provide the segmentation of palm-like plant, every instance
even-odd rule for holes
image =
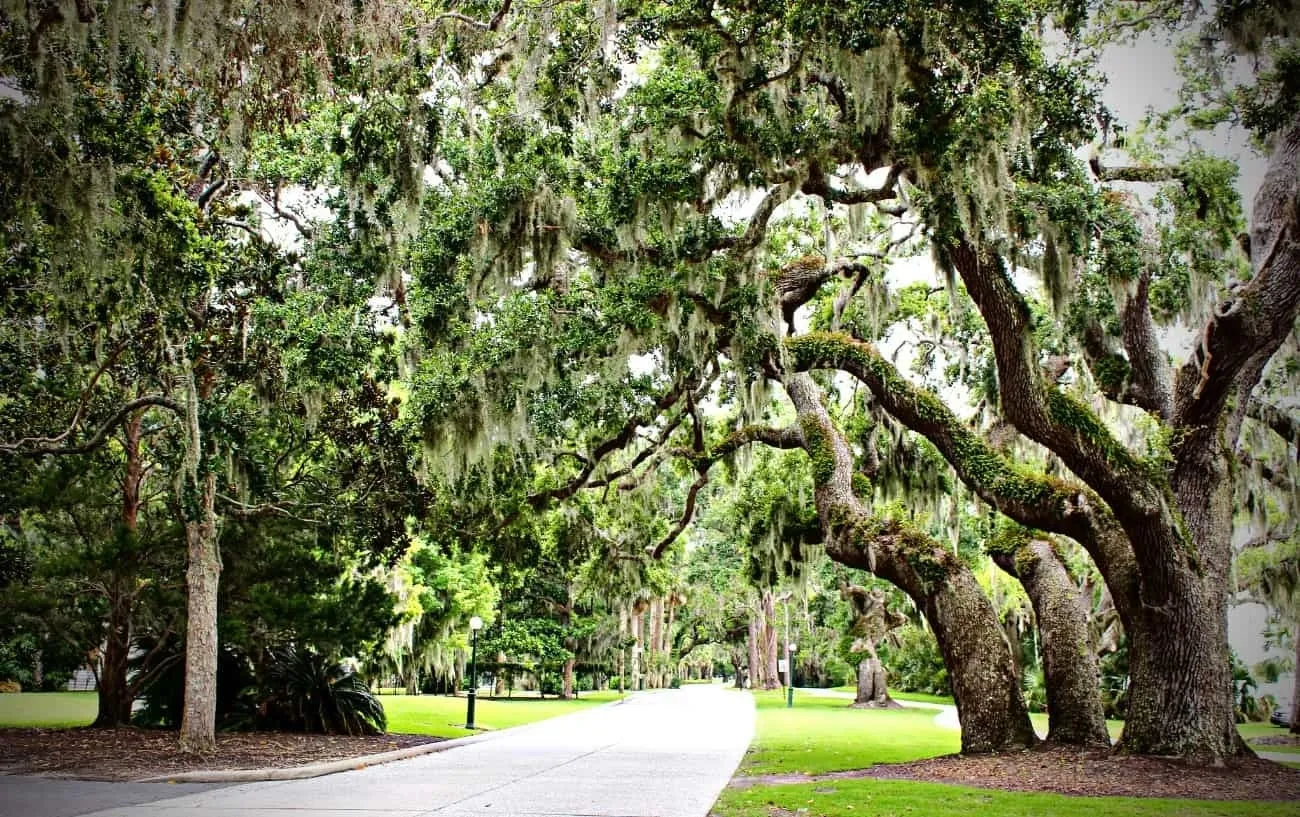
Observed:
[[[264,695],[259,705],[259,717],[277,729],[332,734],[363,735],[382,734],[386,729],[386,716],[382,705],[359,676],[339,663],[309,650],[289,646],[273,652],[262,687]]]

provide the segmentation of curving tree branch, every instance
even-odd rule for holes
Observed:
[[[106,442],[110,433],[126,418],[139,409],[151,407],[165,408],[177,414],[184,414],[184,409],[180,404],[170,398],[160,395],[152,395],[135,399],[122,405],[107,418],[84,443],[66,445],[62,442],[75,432],[75,427],[56,438],[26,439],[6,444],[0,444],[0,456],[9,456],[31,458],[52,455],[56,456],[85,454],[97,449]]]

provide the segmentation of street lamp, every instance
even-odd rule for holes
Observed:
[[[483,620],[478,616],[472,616],[469,622],[472,643],[470,680],[467,703],[467,713],[466,728],[471,730],[475,729],[475,713],[477,678],[476,650],[477,646],[477,633],[483,626]]]
[[[787,708],[792,708],[793,704],[793,669],[792,656],[797,650],[797,645],[792,642],[787,642],[786,649],[787,691]]]

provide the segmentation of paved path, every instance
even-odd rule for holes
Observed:
[[[633,696],[621,704],[596,708],[508,731],[493,739],[405,761],[313,779],[240,785],[146,804],[94,812],[94,817],[433,817],[568,815],[611,817],[704,817],[732,775],[751,739],[754,717],[752,698],[714,686],[690,685],[682,689]]]
[[[220,788],[220,784],[150,784],[103,782],[24,776],[0,775],[0,817],[75,817],[106,808],[144,804],[189,793],[204,792]]]

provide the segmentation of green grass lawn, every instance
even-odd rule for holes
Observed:
[[[94,721],[98,711],[97,693],[93,692],[38,692],[0,694],[0,727],[28,727],[59,728],[85,726]]]
[[[889,694],[892,698],[901,701],[947,705],[955,705],[954,699],[950,696],[945,696],[914,692],[906,692],[890,689]],[[848,685],[847,686],[833,687],[834,691],[856,694],[856,686]]]
[[[711,812],[719,817],[769,817],[776,814],[796,814],[802,817],[901,817],[908,815],[943,817],[1016,817],[1029,814],[1046,817],[1291,817],[1296,814],[1295,803],[1194,801],[1190,800],[1068,796],[1040,793],[1019,793],[908,781],[845,779],[802,784],[756,786],[746,789],[726,788]],[[796,695],[795,709],[787,709],[777,692],[754,693],[758,716],[755,737],[737,775],[750,775],[805,772],[817,773],[911,760],[954,752],[959,749],[959,733],[933,725],[934,712],[921,709],[889,710],[856,710],[846,707],[845,700]],[[1112,732],[1117,734],[1122,722],[1110,722]]]
[[[848,708],[846,700],[796,694],[794,709],[786,709],[783,695],[779,691],[753,693],[758,710],[757,728],[754,742],[741,767],[740,774],[813,773],[856,768],[880,762],[895,762],[956,752],[960,747],[959,733],[934,725],[934,710],[918,709],[871,710]]]
[[[1163,799],[1067,796],[1037,793],[1017,793],[918,782],[857,779],[778,786],[759,786],[746,790],[726,789],[712,811],[719,817],[767,817],[772,814],[798,813],[803,817],[900,817],[905,814],[920,817],[1020,817],[1030,815],[1044,817],[1295,817],[1295,803],[1246,801],[1242,802],[1199,801]]]
[[[472,734],[464,728],[467,702],[464,696],[421,695],[417,696],[385,695],[380,697],[388,718],[388,731],[395,733],[419,734],[443,737],[456,737]],[[476,726],[487,729],[503,729],[570,713],[618,699],[618,691],[582,692],[577,700],[529,697],[502,698],[480,697],[476,704]]]
[[[50,693],[17,693],[0,695],[0,727],[30,727],[59,728],[85,726],[93,721],[97,712],[97,695],[93,692],[54,692]],[[389,732],[419,734],[443,737],[455,737],[470,734],[464,727],[467,698],[432,695],[410,696],[400,695],[382,695],[380,699],[387,715]],[[618,699],[618,691],[580,692],[580,699],[567,701],[551,698],[540,700],[535,696],[522,696],[511,699],[480,698],[476,706],[476,725],[490,729],[501,729],[554,717]]]

